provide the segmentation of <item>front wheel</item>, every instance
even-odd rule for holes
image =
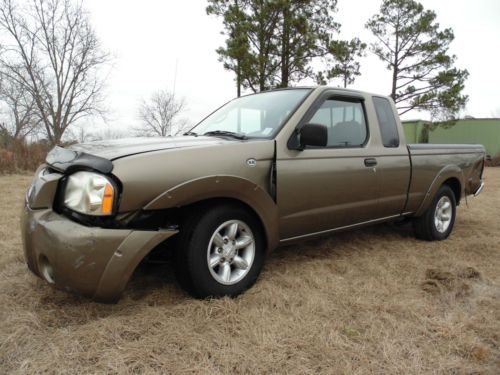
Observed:
[[[198,215],[187,220],[180,233],[180,239],[177,250],[177,272],[180,283],[189,293],[198,298],[230,296],[235,296],[243,292],[254,284],[262,268],[265,250],[261,226],[255,216],[240,207],[231,205],[206,207]]]
[[[430,241],[437,240],[444,240],[450,235],[455,221],[456,211],[456,203],[455,196],[451,188],[447,185],[443,185],[439,189],[434,198],[430,207],[425,211],[423,215],[414,220],[414,228],[417,238]]]

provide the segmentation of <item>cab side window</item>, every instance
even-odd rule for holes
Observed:
[[[399,147],[399,136],[393,110],[391,104],[387,98],[379,97],[373,97],[373,101],[379,125],[381,134],[382,140],[384,147],[388,147],[395,148]]]
[[[360,147],[364,145],[368,134],[362,103],[359,101],[353,101],[341,99],[327,99],[321,105],[308,122],[312,124],[318,124],[326,126],[328,131],[328,138],[327,147]]]

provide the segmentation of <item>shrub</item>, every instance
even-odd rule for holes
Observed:
[[[497,156],[493,156],[487,155],[485,162],[485,166],[493,167],[497,167],[500,166],[500,154],[495,155]]]
[[[43,163],[48,152],[51,148],[50,146],[44,143],[36,143],[28,144],[24,142],[16,140],[14,140],[0,147],[0,173],[15,173],[27,171],[34,171],[39,165]]]

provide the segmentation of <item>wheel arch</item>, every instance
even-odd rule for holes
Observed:
[[[279,244],[278,217],[278,207],[267,191],[258,185],[251,181],[237,176],[221,175],[200,178],[188,181],[173,187],[161,194],[144,206],[144,210],[162,210],[170,208],[178,208],[182,210],[196,208],[202,205],[217,204],[223,202],[240,205],[254,214],[261,224],[266,241],[267,249],[272,250]]]
[[[446,180],[445,180],[441,186],[446,185],[448,185],[454,193],[456,204],[458,206],[461,199],[462,193],[462,189],[461,184],[459,179],[455,177],[451,177]]]
[[[441,186],[446,185],[450,186],[455,196],[456,204],[459,205],[460,200],[463,195],[464,183],[464,178],[462,170],[456,165],[447,165],[439,171],[428,189],[422,202],[415,214],[415,216],[421,216],[428,208],[431,204],[437,192]]]

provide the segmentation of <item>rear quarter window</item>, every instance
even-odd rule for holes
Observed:
[[[388,99],[381,97],[373,97],[373,101],[378,121],[381,134],[382,140],[384,147],[399,147],[399,136],[396,121],[392,107]]]

